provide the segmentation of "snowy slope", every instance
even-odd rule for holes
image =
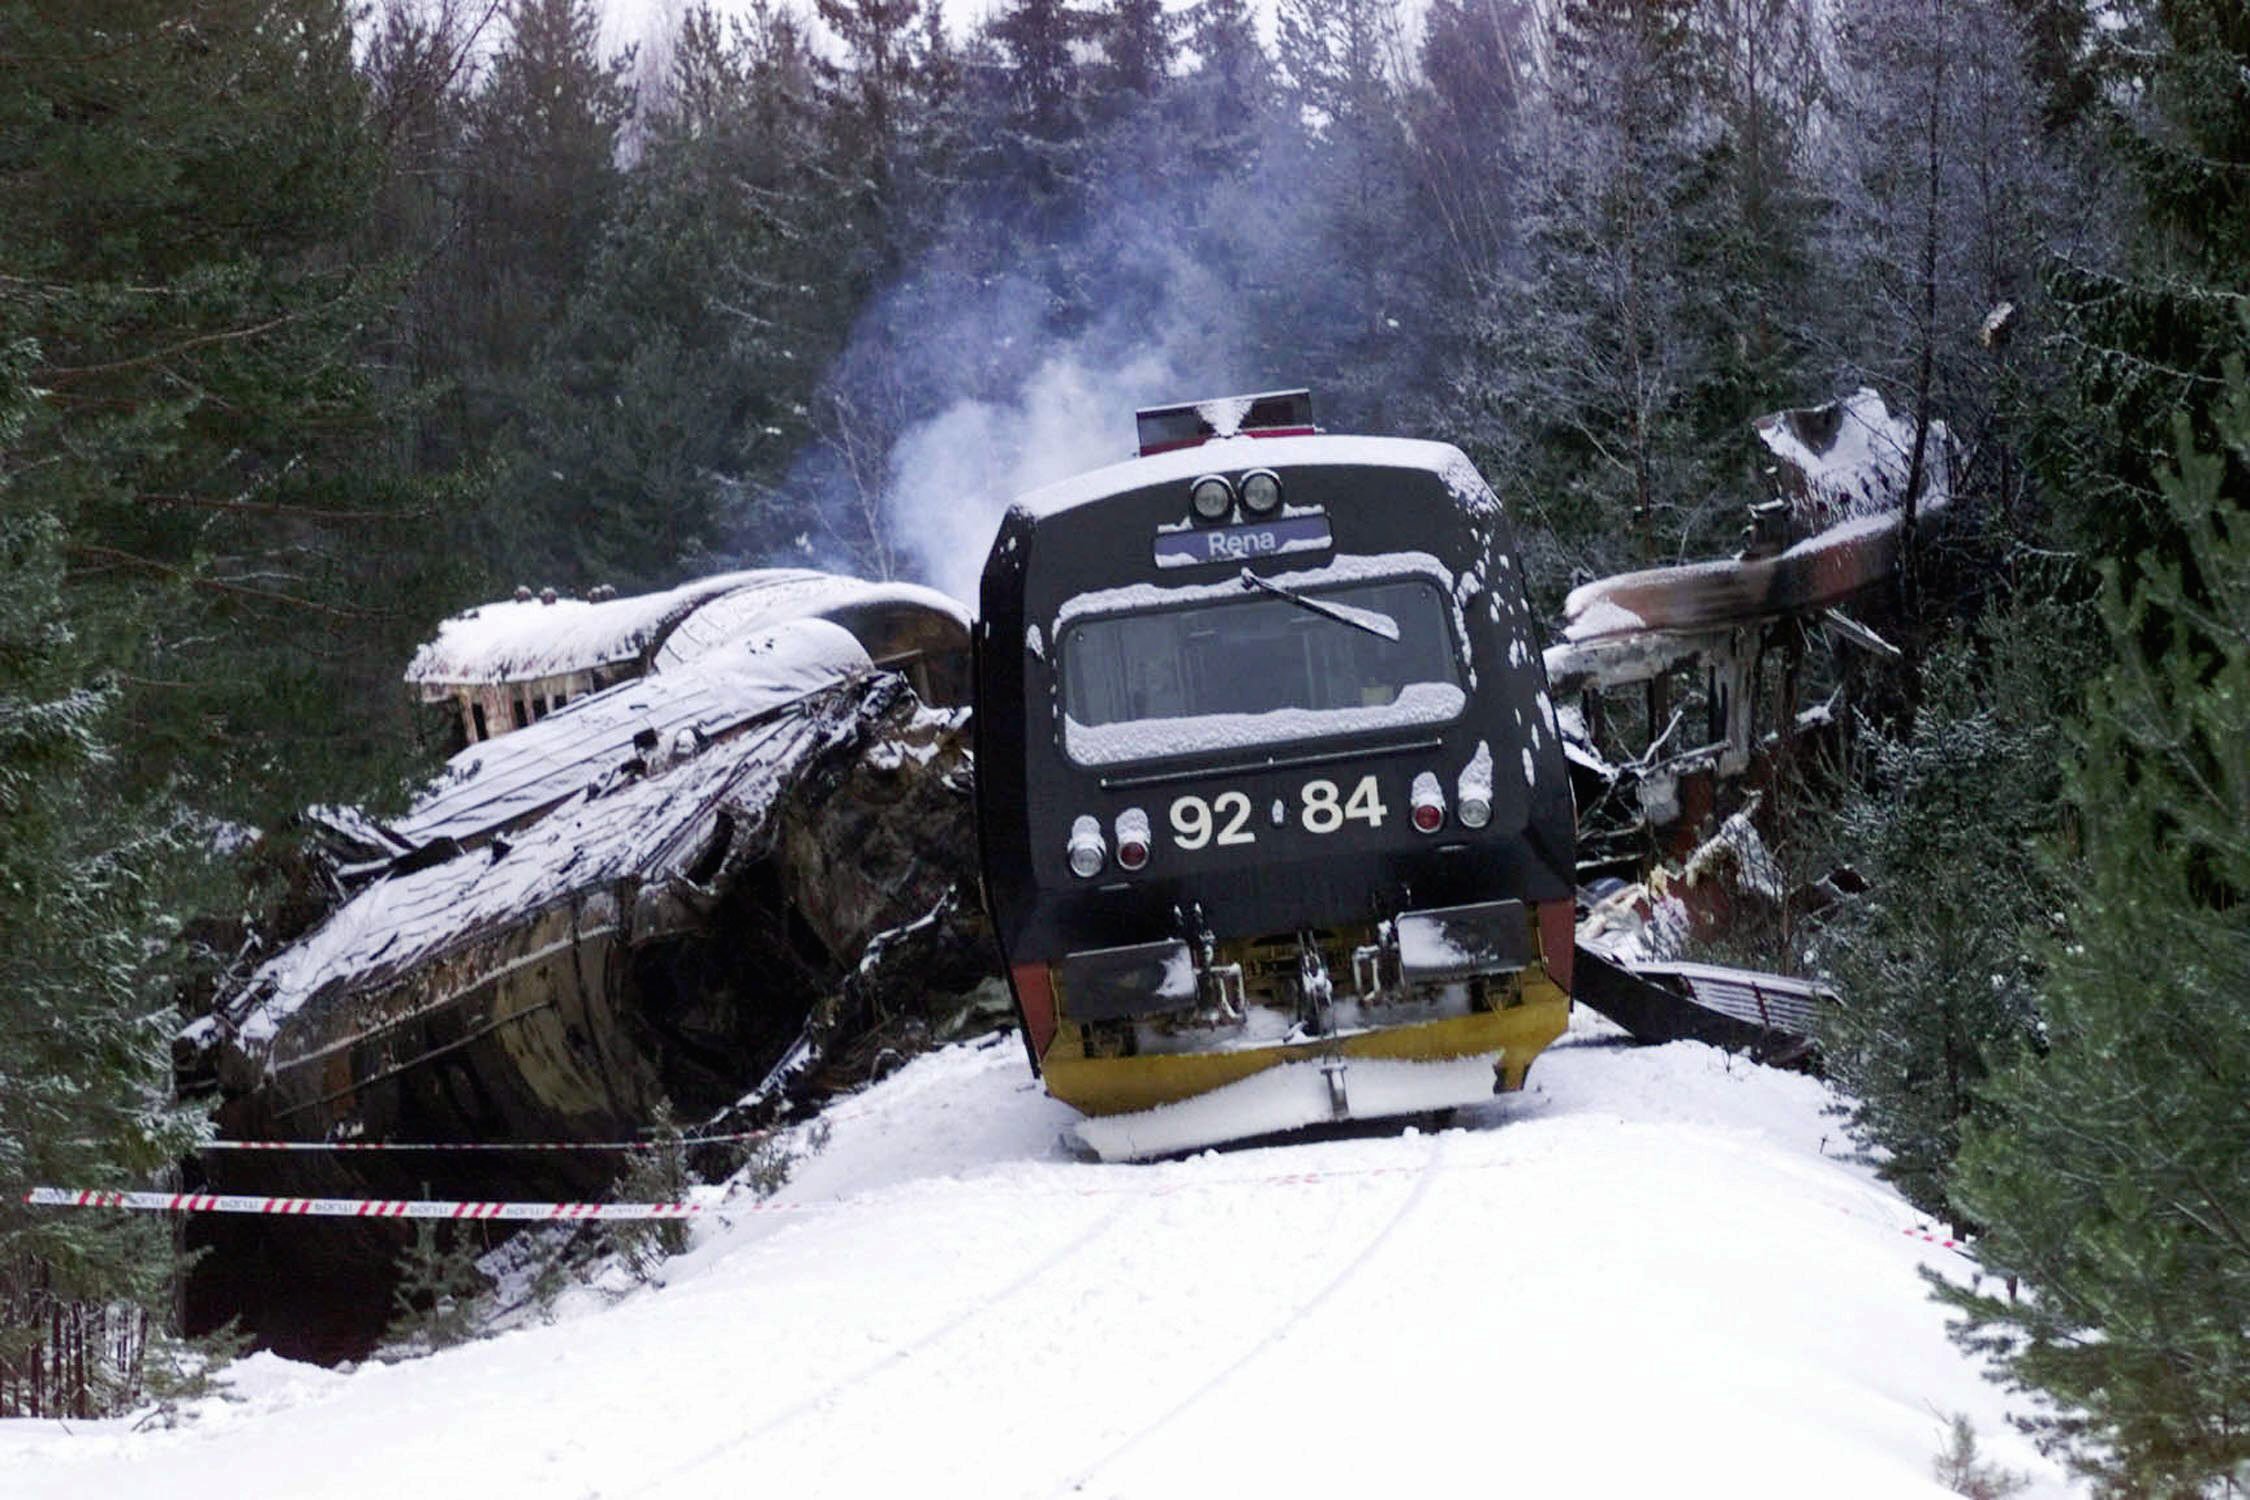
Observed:
[[[1821,1086],[1688,1044],[1636,1051],[1585,1014],[1533,1073],[1533,1090],[1471,1111],[1444,1133],[1371,1135],[1137,1166],[1077,1164],[1056,1143],[1070,1113],[1038,1092],[1012,1039],[935,1054],[835,1111],[832,1141],[767,1208],[706,1225],[667,1283],[606,1308],[586,1293],[558,1321],[413,1363],[337,1375],[259,1358],[242,1367],[248,1398],[172,1433],[0,1422],[0,1491],[15,1500],[287,1496],[558,1497],[1328,1495],[1929,1496],[1944,1412],[1969,1412],[1991,1457],[2036,1476],[2035,1497],[2070,1491],[2006,1426],[1998,1395],[1951,1349],[1916,1267],[1968,1264],[1907,1234],[1916,1216],[1863,1170],[1839,1161]]]

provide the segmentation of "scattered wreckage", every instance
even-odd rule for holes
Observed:
[[[1858,887],[1850,870],[1833,871],[1797,890],[1786,890],[1752,820],[1763,798],[1784,784],[1792,766],[1845,732],[1863,660],[1896,658],[1898,650],[1861,619],[1887,613],[1911,518],[1940,518],[1950,502],[1951,451],[1945,426],[1891,413],[1872,389],[1837,401],[1760,418],[1755,430],[1771,456],[1777,497],[1752,507],[1748,545],[1737,557],[1639,571],[1583,584],[1565,599],[1562,639],[1543,652],[1579,807],[1579,869],[1584,892],[1576,996],[1642,1038],[1697,1037],[1782,1063],[1809,1056],[1816,1008],[1834,997],[1814,983],[1675,961],[1687,938],[1728,927],[1743,900],[1777,911],[1814,911]]]
[[[447,621],[405,674],[424,701],[448,706],[458,753],[402,817],[386,821],[331,807],[306,814],[319,857],[288,908],[253,936],[175,1048],[182,1089],[216,1096],[220,1136],[236,1140],[565,1143],[626,1139],[666,1111],[686,1123],[762,1119],[805,1093],[841,1048],[880,1044],[883,1021],[995,996],[998,964],[977,893],[969,747],[970,622],[958,604],[930,590],[788,569],[707,578],[656,595],[575,599],[525,592]],[[1789,903],[1752,822],[1762,795],[1805,741],[1842,727],[1857,655],[1891,650],[1868,624],[1899,561],[1909,472],[1922,516],[1947,503],[1945,432],[1931,423],[1923,464],[1909,462],[1915,428],[1865,392],[1759,423],[1782,497],[1753,509],[1753,541],[1740,557],[1607,578],[1574,591],[1544,663],[1579,819],[1574,994],[1644,1041],[1696,1036],[1782,1063],[1803,1059],[1825,991],[1812,983],[1678,961],[1684,935],[1725,923],[1733,902]],[[364,1225],[197,1219],[189,1232],[218,1248],[189,1290],[191,1328],[242,1314],[251,1332],[285,1352],[329,1359],[361,1355],[380,1333],[399,1242]],[[621,1164],[604,1153],[405,1155],[373,1153],[212,1153],[189,1168],[195,1187],[292,1195],[453,1196],[603,1196]]]
[[[1543,653],[1580,793],[1582,860],[1613,853],[1621,870],[1664,848],[1668,830],[1692,832],[1720,812],[1712,793],[1722,780],[1767,784],[1804,737],[1828,731],[1850,704],[1858,657],[1896,657],[1897,649],[1846,610],[1881,598],[1897,576],[1912,482],[1917,516],[1940,514],[1949,502],[1948,438],[1942,423],[1929,423],[1920,470],[1911,462],[1917,424],[1889,412],[1875,391],[1864,389],[1840,402],[1762,417],[1755,429],[1774,459],[1778,497],[1752,507],[1749,544],[1740,556],[1622,574],[1583,585],[1565,599],[1562,638]]]

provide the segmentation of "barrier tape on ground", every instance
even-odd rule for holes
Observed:
[[[687,1218],[704,1213],[702,1203],[524,1202],[299,1198],[238,1195],[86,1190],[35,1187],[22,1200],[31,1205],[124,1209],[142,1211],[359,1218],[539,1221],[607,1221]]]
[[[684,1147],[761,1141],[772,1137],[777,1131],[766,1129],[732,1134],[652,1138],[630,1141],[563,1142],[409,1142],[348,1140],[334,1141],[209,1141],[195,1148],[200,1152],[225,1151],[274,1152],[495,1152],[645,1151],[677,1144]]]
[[[1947,1249],[1968,1258],[1975,1258],[1974,1247],[1967,1241],[1932,1234],[1920,1228],[1908,1228],[1903,1231],[1908,1237]]]
[[[742,1215],[817,1213],[849,1207],[848,1200],[807,1202],[745,1197],[729,1201],[662,1203],[587,1203],[297,1198],[240,1195],[83,1190],[38,1187],[23,1195],[27,1205],[104,1208],[163,1212],[400,1219],[443,1219],[553,1222],[675,1219],[710,1215],[724,1222]],[[1252,1184],[1313,1185],[1341,1179],[1404,1175],[1416,1169],[1392,1165],[1265,1174],[1246,1174],[1184,1182],[1079,1185],[1070,1191],[1077,1196],[1132,1195],[1154,1197]],[[1918,1226],[1901,1229],[1905,1236],[1974,1260],[1977,1254],[1971,1242],[1932,1233]]]

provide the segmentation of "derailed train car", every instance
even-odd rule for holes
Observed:
[[[1438,442],[1318,435],[1305,392],[1288,392],[1141,412],[1141,456],[1028,495],[1008,510],[985,568],[975,643],[978,821],[985,888],[1032,1061],[1052,1094],[1084,1112],[1079,1138],[1103,1157],[1147,1156],[1327,1121],[1436,1111],[1521,1086],[1533,1060],[1567,1025],[1573,920],[1573,819],[1570,787],[1506,515],[1459,450]]]

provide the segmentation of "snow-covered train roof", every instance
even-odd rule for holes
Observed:
[[[755,827],[769,818],[788,777],[838,731],[835,715],[818,711],[823,704],[847,699],[820,693],[798,700],[803,708],[774,714],[691,759],[599,793],[581,786],[564,805],[485,852],[472,852],[380,880],[340,907],[311,933],[261,966],[227,1008],[226,1024],[239,1044],[255,1052],[273,1043],[290,1017],[328,993],[361,993],[393,983],[465,943],[523,924],[560,901],[594,899],[628,877],[646,886],[688,869],[722,827],[718,814],[729,809]],[[320,1045],[318,1026],[297,1045]],[[209,1017],[184,1035],[211,1030]],[[274,1056],[268,1065],[284,1065],[293,1058]]]
[[[949,614],[967,628],[967,616],[959,604],[939,592],[909,584],[867,581],[802,569],[762,569],[716,575],[655,593],[598,601],[575,599],[501,601],[472,608],[441,623],[437,637],[418,649],[405,672],[407,682],[431,687],[533,681],[572,672],[639,662],[718,602],[726,602],[725,631],[734,636],[788,618],[879,602],[911,604]],[[723,638],[718,631],[699,628],[674,656],[683,659]]]
[[[669,763],[677,735],[689,734],[691,751],[731,735],[776,709],[873,666],[865,650],[849,632],[822,619],[795,619],[733,639],[681,665],[592,694],[521,730],[463,749],[390,831],[419,846],[446,838],[465,842],[507,828],[568,800],[636,756],[636,736],[654,735],[653,761]]]
[[[1370,466],[1417,470],[1436,475],[1470,509],[1481,512],[1498,504],[1491,490],[1463,453],[1451,444],[1414,438],[1323,435],[1262,438],[1244,435],[1215,439],[1195,446],[1127,460],[1053,483],[1019,497],[1014,507],[1040,519],[1113,494],[1168,482],[1186,482],[1218,470],[1258,467]]]
[[[951,596],[931,588],[903,582],[872,582],[810,571],[776,570],[763,575],[758,583],[736,588],[709,600],[679,620],[650,659],[653,672],[669,672],[719,646],[792,618],[814,616],[846,617],[874,606],[905,606],[942,614],[956,621],[965,633],[971,624],[967,610]]]

